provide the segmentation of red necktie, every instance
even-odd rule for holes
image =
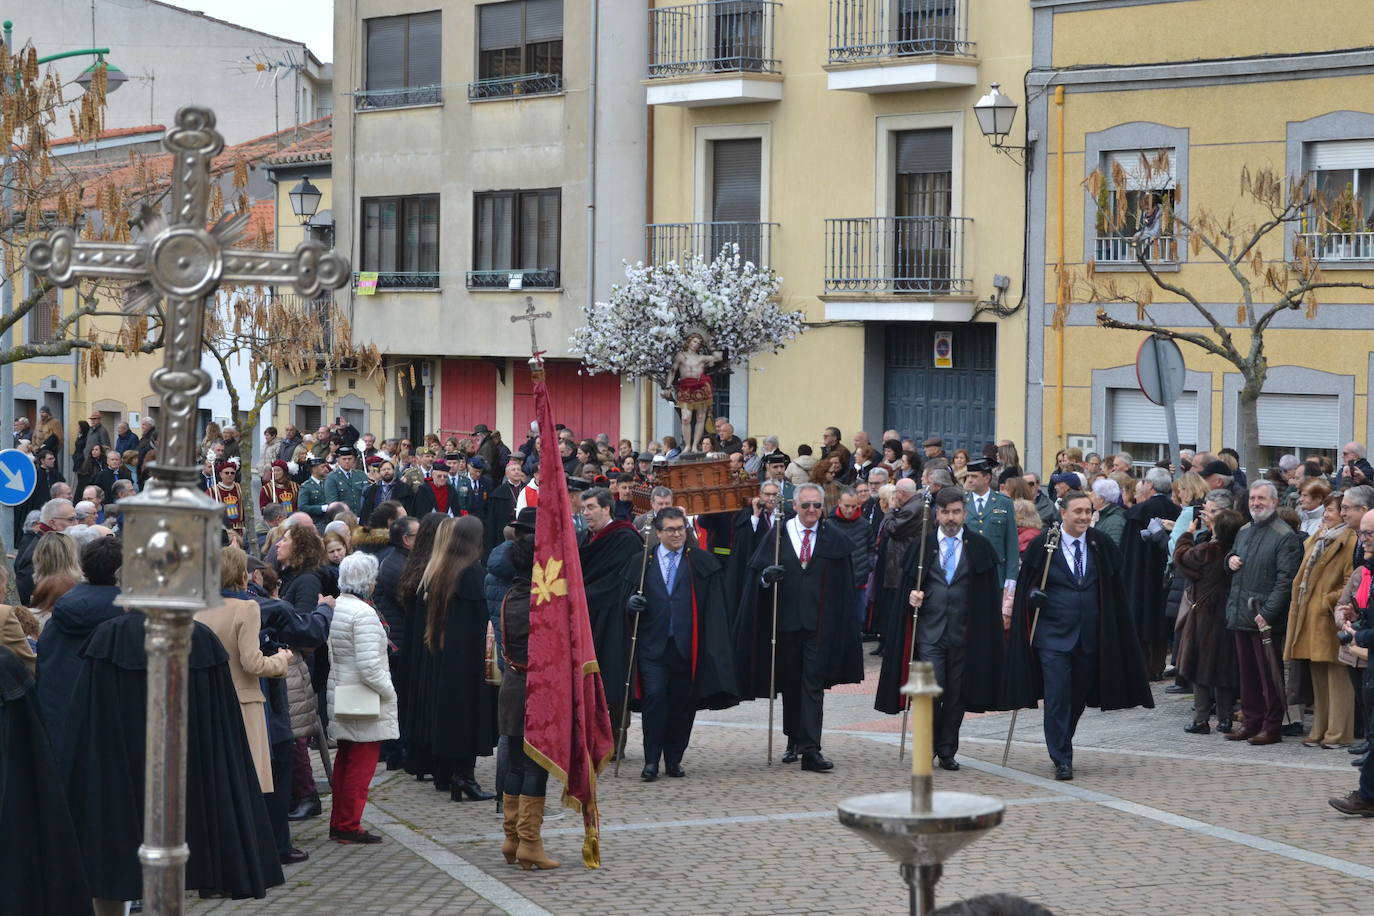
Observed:
[[[801,550],[800,561],[804,568],[809,562],[812,553],[811,544],[812,530],[808,528],[803,530],[803,540]]]

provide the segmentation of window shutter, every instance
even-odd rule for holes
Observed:
[[[1261,393],[1257,406],[1260,444],[1284,447],[1303,446],[1322,448],[1336,448],[1341,444],[1338,438],[1340,431],[1339,398],[1333,395],[1275,394]]]
[[[365,89],[369,91],[403,88],[405,84],[405,57],[404,52],[406,29],[406,16],[398,16],[367,20],[366,81]]]
[[[439,254],[440,199],[436,196],[429,196],[420,199],[419,262],[419,271],[438,271]]]
[[[520,262],[517,266],[522,269],[535,270],[542,266],[538,263],[540,230],[539,215],[540,196],[536,191],[519,195],[520,253]]]
[[[411,87],[440,85],[442,81],[441,72],[441,15],[439,11],[409,15],[409,32],[407,50],[408,69],[407,74],[407,85]]]
[[[1374,167],[1374,139],[1360,139],[1358,140],[1328,141],[1309,144],[1308,150],[1309,166],[1310,170],[1329,170]]]
[[[758,222],[761,218],[761,139],[720,140],[712,142],[713,164],[712,207],[711,220],[719,222]]]
[[[1109,184],[1113,181],[1116,165],[1120,165],[1126,176],[1126,191],[1157,191],[1175,188],[1175,150],[1125,150],[1106,153],[1105,176]],[[1167,153],[1167,165],[1157,161],[1161,152]],[[1149,166],[1147,175],[1147,161]]]
[[[545,270],[555,270],[559,268],[559,255],[561,228],[561,191],[541,193],[539,207],[539,253],[538,268]]]
[[[386,272],[400,270],[397,261],[398,239],[398,217],[399,201],[394,198],[379,200],[378,240],[379,244],[377,270]]]
[[[482,5],[478,7],[479,17],[479,50],[486,50],[519,46],[521,42],[523,2],[506,2]]]
[[[1167,432],[1164,408],[1153,403],[1141,391],[1134,389],[1110,389],[1110,441],[1117,442],[1167,444]],[[1175,403],[1177,430],[1181,446],[1196,446],[1198,439],[1198,392],[1185,390]]]
[[[896,173],[901,174],[938,173],[952,171],[952,128],[897,132],[896,137]]]
[[[527,0],[525,16],[525,42],[529,43],[559,39],[563,37],[563,0]]]

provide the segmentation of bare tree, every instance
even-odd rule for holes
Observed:
[[[1091,261],[1081,277],[1065,278],[1075,287],[1073,298],[1097,304],[1096,322],[1100,327],[1145,332],[1192,345],[1233,365],[1243,379],[1238,406],[1241,465],[1256,468],[1259,454],[1257,406],[1269,370],[1265,334],[1279,315],[1302,310],[1308,319],[1316,318],[1319,292],[1332,289],[1374,289],[1374,284],[1357,280],[1331,280],[1323,272],[1320,258],[1301,233],[1295,233],[1291,251],[1284,252],[1286,229],[1311,223],[1333,225],[1359,221],[1358,204],[1344,197],[1330,201],[1317,191],[1309,176],[1284,177],[1268,169],[1240,171],[1239,202],[1259,218],[1249,218],[1200,207],[1191,215],[1177,212],[1168,194],[1158,194],[1144,204],[1128,199],[1129,178],[1118,161],[1109,177],[1098,170],[1090,174],[1085,187],[1096,205],[1098,232],[1111,232],[1126,241],[1149,282],[1123,279],[1119,274],[1097,273]],[[1214,265],[1234,282],[1238,303],[1233,323],[1187,286],[1159,270],[1161,246],[1185,243],[1190,253],[1190,271]],[[1157,290],[1188,303],[1205,325],[1196,331],[1166,327],[1150,315]],[[1140,166],[1145,186],[1166,184],[1149,180],[1168,169],[1167,153],[1152,157],[1142,154]],[[1134,321],[1111,316],[1105,306],[1110,303],[1131,303],[1137,307]],[[1055,313],[1055,324],[1062,324],[1066,315]]]

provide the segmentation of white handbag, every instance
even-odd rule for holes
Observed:
[[[380,715],[380,694],[362,684],[338,685],[335,689],[334,715],[352,717],[376,717]]]

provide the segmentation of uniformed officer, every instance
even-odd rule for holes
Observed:
[[[1013,501],[1003,494],[991,490],[992,470],[987,460],[979,459],[968,462],[965,483],[968,492],[965,500],[967,528],[981,535],[991,543],[997,556],[997,569],[1004,591],[1014,588],[1020,566],[1020,553]]]
[[[357,452],[352,446],[343,446],[338,451],[338,467],[326,478],[325,485],[326,503],[344,502],[356,516],[361,510],[362,494],[368,482],[365,472],[357,470]]]
[[[321,456],[311,456],[308,460],[311,476],[300,486],[299,497],[300,509],[308,513],[315,522],[318,529],[326,523],[325,509],[329,503],[326,494],[325,479],[331,471],[325,458]]]

